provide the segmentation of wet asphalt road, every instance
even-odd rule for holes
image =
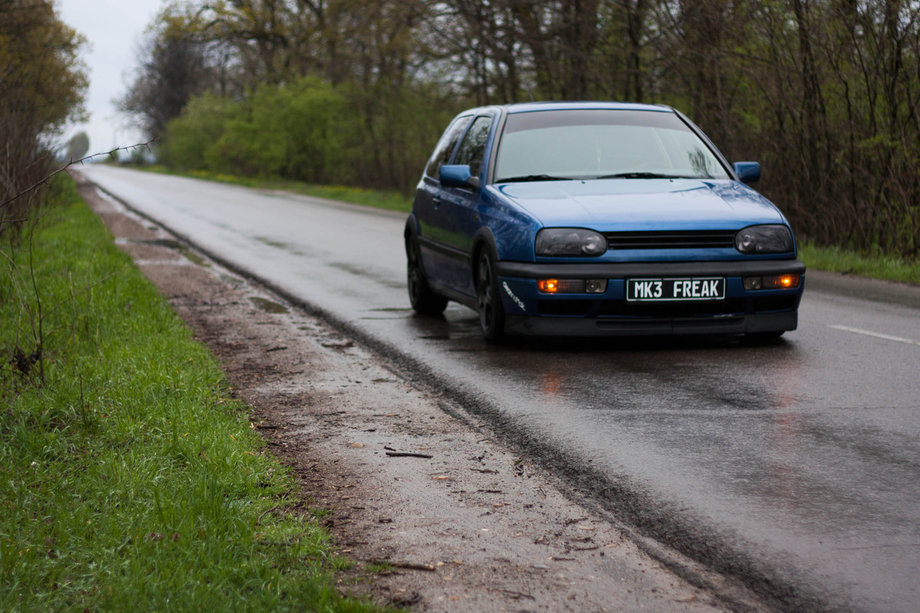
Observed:
[[[644,339],[573,342],[526,341],[506,347],[488,347],[480,340],[474,311],[452,304],[442,319],[414,318],[405,293],[402,229],[405,216],[290,196],[106,167],[87,167],[83,172],[109,192],[230,265],[323,312],[393,356],[412,365],[492,423],[504,437],[553,470],[574,493],[655,538],[719,570],[738,576],[781,607],[873,611],[917,611],[920,601],[920,290],[879,301],[884,285],[843,283],[840,290],[828,291],[833,279],[811,273],[800,313],[799,329],[774,345],[751,347],[727,339]]]

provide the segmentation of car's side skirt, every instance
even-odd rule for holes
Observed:
[[[476,297],[463,293],[459,292],[452,288],[446,285],[429,281],[429,285],[433,291],[451,300],[469,307],[475,310],[478,308]]]

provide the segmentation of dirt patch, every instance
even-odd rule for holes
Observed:
[[[431,391],[412,386],[379,356],[255,284],[211,262],[147,220],[139,218],[83,182],[80,193],[106,223],[122,247],[217,357],[237,394],[253,407],[255,424],[274,452],[292,467],[301,484],[304,503],[332,533],[341,554],[355,561],[353,568],[337,577],[341,591],[418,611],[699,611],[724,610],[713,595],[689,584],[640,551],[616,526],[565,498],[540,471],[497,444],[485,426]]]

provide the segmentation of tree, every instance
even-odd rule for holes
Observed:
[[[87,154],[90,144],[89,139],[86,133],[81,131],[74,135],[68,142],[67,148],[64,157],[64,163],[70,163],[79,160]]]
[[[0,0],[0,235],[18,225],[26,216],[30,204],[36,201],[37,192],[28,189],[39,184],[49,173],[53,160],[49,141],[54,132],[69,121],[82,116],[82,99],[87,83],[86,76],[77,56],[84,39],[60,21],[50,0]]]
[[[156,139],[163,133],[169,120],[178,117],[192,96],[200,94],[214,87],[217,82],[217,71],[208,52],[206,44],[173,32],[153,31],[138,51],[139,65],[135,78],[129,90],[119,103],[120,110],[135,117],[139,126],[145,133],[148,139]]]

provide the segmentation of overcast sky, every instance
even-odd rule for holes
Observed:
[[[55,0],[55,5],[61,20],[82,34],[88,41],[81,56],[89,71],[89,85],[85,105],[90,117],[87,123],[69,127],[64,134],[64,142],[79,131],[85,131],[89,137],[91,153],[108,151],[116,147],[141,143],[144,139],[138,130],[128,127],[126,118],[118,113],[114,100],[123,97],[131,80],[136,61],[136,49],[146,28],[150,25],[163,4],[163,0]]]

